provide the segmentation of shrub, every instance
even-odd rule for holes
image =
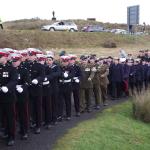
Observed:
[[[147,93],[136,96],[134,100],[133,101],[133,114],[135,118],[141,120],[145,122],[150,122],[150,93],[146,92]]]
[[[105,48],[116,48],[117,46],[115,42],[107,41],[105,42],[101,45]]]

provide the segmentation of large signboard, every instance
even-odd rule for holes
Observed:
[[[127,22],[128,26],[132,25],[136,25],[139,24],[139,5],[135,5],[137,6],[131,6],[127,7]]]

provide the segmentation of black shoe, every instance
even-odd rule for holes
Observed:
[[[1,127],[3,128],[0,128],[0,131],[3,131],[4,133],[5,129],[6,128]]]
[[[36,126],[35,122],[34,124],[33,122],[30,126],[31,129],[35,128]]]
[[[58,123],[59,122],[63,122],[61,121],[63,120],[61,116],[57,118]]]
[[[40,128],[36,128],[34,133],[36,134],[40,134]]]
[[[25,135],[22,135],[21,139],[23,140],[27,140],[28,138],[28,134],[23,134]]]
[[[55,121],[50,124],[53,126],[54,126],[58,124],[58,123],[59,122]]]
[[[52,126],[49,124],[50,125],[46,125],[46,129],[49,130],[50,130]]]
[[[116,100],[116,98],[115,97],[111,97],[111,100]]]
[[[103,106],[108,106],[108,104],[106,103],[104,103]]]
[[[90,113],[93,111],[91,109],[87,109],[87,112]]]
[[[86,110],[81,110],[80,113],[84,113],[85,111]]]
[[[4,134],[0,136],[2,137],[0,138],[4,139],[8,138],[8,134]]]
[[[71,117],[67,117],[66,120],[69,121],[71,120]]]
[[[7,144],[7,146],[13,146],[15,142],[13,141],[15,140],[9,140]]]
[[[76,117],[80,117],[80,112],[77,112],[76,115]]]
[[[100,109],[100,106],[98,105],[96,105],[95,109],[98,110]]]

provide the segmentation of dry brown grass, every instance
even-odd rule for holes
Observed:
[[[45,25],[53,23],[55,21],[49,20],[43,20],[38,18],[35,18],[31,19],[25,19],[13,21],[5,22],[4,25],[6,29],[22,30],[27,30],[40,29],[42,25]],[[84,20],[78,19],[76,20],[71,20],[74,21],[78,26],[78,27],[80,31],[82,27],[89,25],[96,25],[98,24],[104,26],[106,28],[112,29],[113,28],[120,28],[127,29],[127,26],[124,24],[119,24],[103,23],[98,21],[94,21]]]
[[[134,53],[141,49],[149,48],[150,46],[150,36],[136,36],[120,35],[116,35],[109,33],[85,33],[79,32],[75,33],[65,32],[47,32],[35,30],[7,30],[1,31],[0,29],[0,48],[6,47],[10,47],[16,49],[23,49],[29,47],[34,47],[44,49],[53,49],[58,52],[59,51],[63,49],[69,52],[80,54],[94,53],[100,55],[110,55],[114,56],[114,55],[118,54],[118,49],[123,48],[129,53]],[[103,49],[102,44],[107,41],[111,41],[117,44],[117,48],[104,48]]]
[[[31,19],[24,19],[13,21],[6,22],[5,21],[4,26],[6,29],[21,30],[40,30],[41,26],[53,23],[53,21],[51,20],[45,20],[47,19],[43,20],[38,18],[33,18]],[[75,19],[77,20],[71,20],[74,21],[78,26],[78,28],[80,31],[83,26],[92,25],[97,25],[97,24],[101,25],[105,28],[108,29],[112,29],[117,28],[126,29],[127,31],[127,25],[125,24],[109,23],[105,23],[97,21],[92,21],[80,19]],[[141,31],[142,27],[141,25],[137,26],[136,29],[137,31]],[[146,27],[146,31],[149,32],[150,32],[150,27],[148,24]]]
[[[150,122],[150,94],[149,92],[145,92],[147,93],[144,93],[135,97],[135,99],[133,101],[133,113],[135,117],[136,118],[145,122]]]

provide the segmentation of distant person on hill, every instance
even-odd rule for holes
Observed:
[[[3,31],[3,26],[1,18],[0,19],[0,26]]]
[[[124,49],[120,49],[119,52],[119,58],[127,58],[127,55]]]

